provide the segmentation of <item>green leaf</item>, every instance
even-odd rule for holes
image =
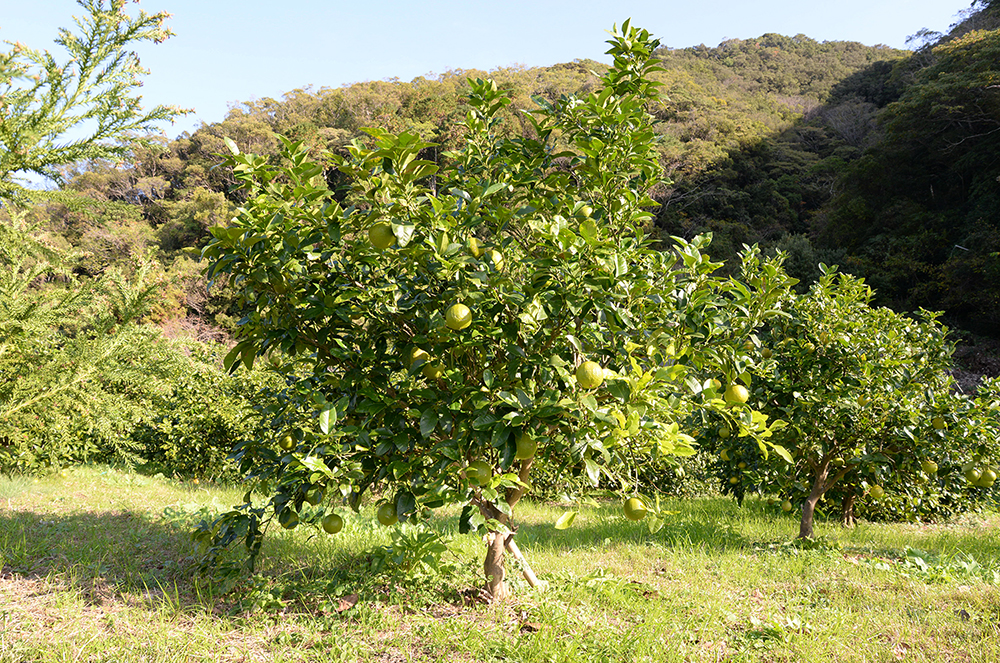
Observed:
[[[329,478],[334,479],[338,476],[326,465],[323,459],[317,456],[310,455],[305,457],[294,456],[301,464],[311,471],[320,473]]]
[[[580,232],[588,244],[593,245],[599,243],[599,230],[595,222],[592,218],[588,218],[581,223],[580,228]]]
[[[225,135],[223,139],[226,146],[234,156],[238,156],[241,152],[236,144],[232,139]]]
[[[560,530],[568,529],[573,523],[577,515],[578,511],[566,511],[557,519],[554,525],[555,529]]]
[[[590,457],[585,457],[584,459],[585,467],[588,478],[594,487],[599,486],[601,469],[599,465]]]
[[[396,504],[397,514],[400,516],[407,516],[414,513],[416,510],[416,500],[413,494],[407,490],[398,494],[396,500]]]
[[[793,464],[794,462],[792,457],[788,450],[782,446],[777,444],[771,444],[770,446],[775,452],[777,454],[787,462]]]
[[[415,231],[415,226],[393,223],[391,225],[393,232],[397,239],[400,247],[406,247],[411,241]]]
[[[240,354],[241,348],[239,344],[228,352],[224,358],[223,365],[226,372],[231,372]]]
[[[319,424],[321,432],[325,435],[329,434],[331,425],[336,423],[337,419],[335,407],[333,403],[325,403],[322,407],[319,416]]]
[[[498,182],[489,186],[484,192],[482,196],[484,198],[486,198],[501,190],[508,188],[510,185],[505,182]]]
[[[425,438],[429,438],[437,426],[439,418],[439,416],[433,409],[428,409],[421,414],[420,423],[420,429],[421,435]]]
[[[494,448],[499,449],[506,445],[511,433],[510,428],[505,425],[494,428],[491,438],[491,445]]]
[[[516,437],[513,435],[509,435],[503,448],[501,462],[501,469],[506,470],[511,467],[515,460],[517,448],[516,441]]]

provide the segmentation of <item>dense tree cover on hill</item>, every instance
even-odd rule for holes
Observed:
[[[235,105],[225,119],[155,147],[138,146],[124,163],[89,161],[63,169],[68,183],[59,197],[39,210],[39,218],[50,219],[50,230],[89,256],[79,269],[91,275],[147,246],[157,248],[165,272],[176,280],[157,308],[160,320],[195,315],[211,324],[231,329],[235,319],[225,292],[206,293],[191,254],[207,240],[207,228],[230,219],[239,200],[230,171],[216,167],[228,136],[243,150],[277,159],[280,136],[304,142],[312,154],[341,153],[352,139],[364,138],[363,127],[375,126],[391,131],[407,130],[434,144],[421,156],[439,162],[446,151],[455,147],[470,77],[484,76],[487,72],[454,70],[433,78],[366,82],[340,88],[297,89],[278,100],[266,98]],[[693,236],[695,230],[720,230],[712,224],[683,222],[692,201],[706,199],[705,173],[748,145],[762,145],[767,137],[791,127],[801,116],[824,103],[838,80],[869,65],[903,57],[904,52],[846,42],[818,43],[801,35],[791,38],[770,34],[754,40],[732,40],[716,48],[660,49],[655,54],[665,70],[656,74],[666,96],[655,109],[661,165],[677,185],[654,191],[654,197],[664,205],[660,217],[678,219],[663,225],[672,233]],[[577,61],[548,67],[498,69],[488,74],[511,93],[512,104],[502,112],[501,131],[511,136],[532,133],[523,111],[535,107],[536,99],[554,101],[563,95],[585,93],[594,88],[607,66],[593,61]],[[743,239],[754,239],[763,233],[735,228],[748,221],[737,219],[731,237],[718,242],[734,256]],[[332,168],[326,173],[333,181],[339,176]]]
[[[917,54],[926,58],[925,65],[911,72],[912,82],[877,114],[880,133],[866,153],[846,170],[839,190],[815,228],[822,245],[840,247],[849,257],[851,268],[868,276],[871,284],[895,305],[905,309],[920,307],[946,309],[957,319],[994,332],[1000,327],[1000,264],[995,255],[1000,248],[1000,52],[1000,10],[993,10],[992,29],[971,30]]]
[[[1000,39],[996,3],[978,2],[949,34],[920,33],[924,45],[914,52],[772,34],[718,45],[659,49],[655,54],[664,70],[654,75],[666,95],[654,112],[661,165],[671,182],[653,191],[659,232],[689,239],[699,233],[714,232],[713,255],[730,262],[743,244],[757,243],[789,252],[788,270],[805,285],[816,279],[820,260],[869,278],[880,301],[908,311],[920,307],[947,310],[948,319],[988,332],[995,328],[999,282],[995,213],[1000,187],[997,68]],[[455,146],[469,80],[487,72],[457,69],[435,77],[365,82],[338,88],[296,89],[278,99],[264,98],[235,105],[225,119],[174,139],[133,146],[125,161],[82,160],[61,167],[65,188],[34,210],[56,241],[83,254],[76,272],[93,276],[152,247],[171,285],[153,312],[157,320],[192,318],[231,331],[237,318],[226,290],[206,291],[195,256],[208,238],[207,229],[232,217],[239,198],[231,172],[218,166],[227,136],[243,150],[278,160],[279,136],[303,142],[312,154],[339,154],[368,127],[411,131],[432,144],[421,156],[437,162]],[[488,73],[512,95],[501,126],[506,135],[532,134],[523,112],[537,102],[591,91],[607,67],[595,61],[576,61],[550,67],[500,69]],[[326,172],[334,187],[346,186],[332,167]]]
[[[685,235],[711,230],[728,239],[715,246],[732,250],[744,242],[761,242],[790,252],[789,270],[806,283],[816,278],[815,266],[821,259],[867,278],[877,292],[878,301],[906,311],[921,307],[946,311],[949,320],[983,333],[997,333],[1000,266],[996,260],[1000,161],[1000,50],[1000,10],[995,3],[977,3],[948,35],[921,34],[926,44],[907,57],[875,61],[834,82],[823,104],[808,108],[791,124],[732,149],[690,177],[678,178],[677,187],[666,196],[660,222],[667,232]]]

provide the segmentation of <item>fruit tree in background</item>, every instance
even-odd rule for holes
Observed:
[[[978,453],[977,468],[996,456],[996,428],[990,438],[988,421],[974,431],[969,416],[958,415],[963,398],[953,393],[954,385],[950,372],[952,348],[945,329],[926,311],[913,318],[868,305],[873,293],[862,280],[821,267],[826,272],[806,295],[790,297],[784,307],[788,314],[774,319],[763,337],[760,367],[767,377],[757,382],[762,411],[789,424],[775,433],[774,440],[794,453],[794,465],[763,457],[752,443],[744,442],[725,422],[715,431],[714,442],[719,452],[723,489],[741,499],[750,489],[773,495],[802,506],[799,537],[812,537],[816,506],[829,495],[838,500],[843,523],[851,525],[858,502],[864,500],[865,511],[900,518],[957,511],[968,487],[960,469]]]
[[[632,494],[638,468],[652,459],[694,452],[684,423],[721,418],[769,451],[767,419],[751,405],[722,396],[738,380],[748,386],[753,362],[743,346],[787,291],[788,281],[778,265],[747,249],[740,280],[713,276],[718,265],[702,254],[707,238],[654,251],[644,229],[654,204],[647,192],[661,180],[648,106],[658,102],[650,55],[659,42],[626,22],[609,42],[615,63],[593,94],[547,102],[528,115],[535,131],[529,138],[499,138],[497,115],[510,101],[493,81],[470,81],[465,146],[436,163],[422,158],[431,146],[412,134],[371,130],[368,144],[355,143],[333,163],[351,181],[349,193],[330,191],[321,165],[310,161],[301,145],[286,143],[282,165],[235,151],[230,163],[248,198],[230,227],[213,229],[214,241],[205,251],[212,279],[227,277],[240,287],[246,310],[240,339],[227,361],[248,364],[262,356],[286,376],[287,388],[266,406],[273,419],[273,438],[249,441],[235,450],[252,488],[242,507],[203,527],[200,538],[214,546],[208,557],[238,539],[256,556],[264,524],[274,518],[287,527],[322,521],[340,501],[356,507],[367,492],[379,497],[382,524],[416,518],[447,503],[464,505],[461,528],[481,532],[489,541],[485,564],[488,587],[495,598],[505,596],[504,550],[515,552],[513,508],[531,486],[531,467],[540,458],[566,475],[580,470],[595,487],[605,479],[631,497],[630,517],[662,523],[653,499]],[[255,490],[270,498],[265,505],[251,499]]]

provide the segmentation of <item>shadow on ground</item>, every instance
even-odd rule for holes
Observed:
[[[71,587],[80,592],[86,602],[97,605],[112,596],[128,601],[168,598],[172,601],[190,604],[199,602],[191,580],[200,553],[182,525],[127,511],[97,513],[41,514],[29,511],[0,509],[0,579],[48,580],[60,586]]]

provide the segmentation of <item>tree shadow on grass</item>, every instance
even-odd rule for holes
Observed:
[[[587,508],[568,530],[557,530],[551,522],[522,522],[518,527],[516,537],[521,547],[561,551],[605,545],[609,543],[660,546],[668,548],[696,548],[723,551],[745,548],[755,543],[739,530],[738,524],[742,518],[734,513],[737,507],[722,500],[693,499],[682,502],[672,502],[663,505],[663,524],[657,531],[651,532],[647,521],[632,522],[623,517],[619,503],[610,503],[597,508]]]
[[[59,587],[70,588],[78,592],[86,603],[97,606],[112,598],[131,603],[167,600],[181,607],[199,604],[202,598],[193,577],[199,551],[183,526],[143,514],[126,511],[97,513],[41,514],[29,511],[0,510],[0,578],[30,581],[49,580]]]

